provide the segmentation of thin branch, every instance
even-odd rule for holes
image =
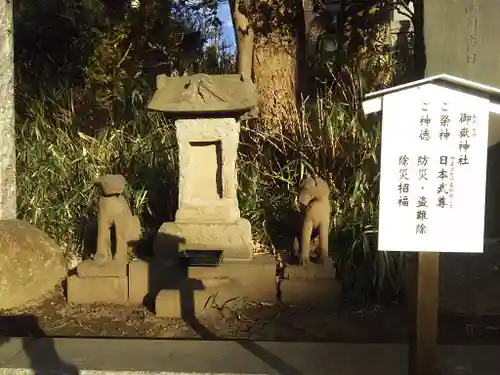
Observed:
[[[130,43],[124,55],[120,61],[118,63],[116,67],[117,68],[119,68],[124,61],[128,55],[132,47],[132,43]]]

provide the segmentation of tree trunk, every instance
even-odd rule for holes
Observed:
[[[308,98],[308,105],[315,101],[317,92],[314,82],[318,69],[321,64],[318,64],[319,56],[317,55],[320,36],[324,31],[322,26],[318,21],[320,16],[314,9],[314,0],[302,0],[300,12],[303,12],[303,23],[297,24],[301,26],[298,31],[298,47],[297,52],[299,56],[298,62],[299,66],[298,70],[299,92],[304,98]]]
[[[414,43],[413,47],[414,49],[413,53],[414,57],[414,75],[413,79],[417,80],[425,77],[426,65],[426,52],[424,38],[424,0],[415,0],[413,3],[414,7],[414,11],[412,19],[414,30]]]
[[[244,6],[243,0],[230,0],[229,2],[231,10],[232,18],[236,36],[237,54],[237,68],[239,73],[252,78],[253,49],[254,37],[254,31],[247,16],[241,12],[241,11]]]
[[[314,31],[317,27],[316,20],[318,16],[318,13],[314,11],[314,0],[303,0],[302,5],[304,16],[304,27],[305,55],[307,62],[309,66],[313,66],[315,62],[311,60],[313,60],[315,56],[317,40],[318,33]]]
[[[296,101],[298,96],[297,73],[298,68],[297,57],[297,38],[304,21],[303,16],[302,7],[297,5],[296,0],[288,0],[284,2],[275,0],[259,0],[254,6],[251,13],[251,21],[254,28],[255,39],[254,63],[253,68],[255,81],[260,95],[260,103],[259,110],[261,122],[270,133],[289,133],[295,131],[300,120],[298,108],[301,103]]]
[[[216,26],[215,41],[214,45],[215,47],[215,54],[218,64],[216,65],[219,65],[220,53],[220,45],[219,47],[221,32],[221,26],[219,25]]]
[[[13,53],[12,0],[3,0],[0,5],[0,219],[15,219],[17,215],[16,208],[16,171],[15,167],[16,163],[15,142],[14,111],[14,72]]]

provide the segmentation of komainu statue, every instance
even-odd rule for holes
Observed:
[[[315,229],[319,230],[320,250],[319,259],[320,264],[329,259],[328,246],[329,229],[331,209],[329,198],[330,193],[328,184],[322,178],[306,175],[299,185],[299,194],[298,201],[300,206],[302,223],[299,238],[295,238],[294,243],[294,251],[296,256],[299,260],[301,265],[309,264],[311,252],[311,237]]]
[[[103,263],[112,260],[118,261],[126,264],[128,260],[128,249],[134,247],[139,240],[141,235],[141,227],[139,217],[132,215],[128,202],[122,195],[126,184],[125,178],[121,175],[103,175],[96,180],[95,184],[99,186],[101,190],[101,196],[99,200],[98,213],[98,219],[97,248],[94,260],[99,263]]]

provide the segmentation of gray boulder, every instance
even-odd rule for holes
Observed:
[[[54,290],[55,286],[61,282],[68,272],[62,249],[44,232],[22,220],[0,220],[0,309],[7,309],[21,307],[27,304],[37,302]]]

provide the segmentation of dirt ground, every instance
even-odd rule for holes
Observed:
[[[6,311],[0,316],[0,335],[8,336],[98,337],[186,338],[231,339],[245,338],[276,341],[327,341],[350,342],[405,342],[407,338],[407,316],[402,306],[384,306],[366,305],[362,306],[344,305],[340,311],[335,313],[316,310],[285,307],[277,305],[248,303],[241,311],[228,310],[222,311],[213,308],[195,322],[178,319],[158,318],[145,308],[107,305],[71,306],[67,304],[61,288],[56,293],[41,304],[20,310]],[[445,314],[440,317],[440,342],[445,343],[500,343],[500,316],[467,316],[455,314]]]
[[[198,320],[186,322],[180,319],[158,318],[144,307],[130,307],[106,305],[72,306],[67,304],[61,287],[54,294],[38,305],[16,310],[0,312],[0,336],[18,336],[37,335],[58,336],[170,338],[213,338],[230,339],[245,338],[278,341],[393,342],[406,342],[408,327],[407,311],[404,306],[396,305],[351,304],[343,303],[339,312],[322,311],[313,307],[307,309],[268,304],[248,303],[240,310],[219,310],[212,308]],[[440,325],[440,343],[471,343],[500,344],[500,244],[489,244],[484,254],[445,254],[441,256],[440,295],[441,301],[439,325]]]

